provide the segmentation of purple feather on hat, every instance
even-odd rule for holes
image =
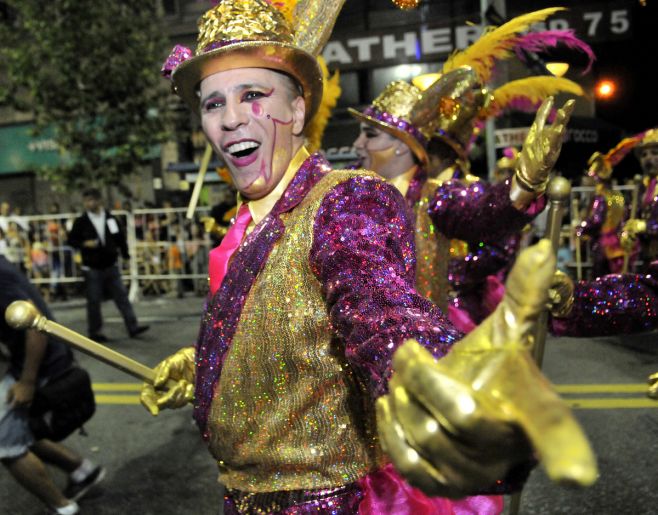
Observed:
[[[523,50],[530,52],[541,52],[547,49],[556,47],[560,44],[566,45],[567,47],[581,51],[588,56],[588,64],[583,74],[589,72],[593,63],[596,58],[594,53],[589,45],[577,37],[571,28],[566,30],[551,30],[536,32],[530,32],[517,38],[517,44],[515,48],[517,56],[524,61]]]

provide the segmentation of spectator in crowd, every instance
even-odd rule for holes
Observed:
[[[95,188],[88,188],[83,194],[84,213],[75,220],[69,235],[69,243],[80,250],[85,278],[87,305],[87,321],[89,337],[102,343],[109,340],[101,331],[103,323],[101,309],[104,291],[108,291],[112,297],[123,318],[130,337],[134,337],[148,330],[149,326],[139,324],[122,281],[117,259],[120,251],[124,259],[129,259],[126,237],[117,219],[102,207],[100,191]]]
[[[86,494],[90,488],[104,479],[105,469],[93,463],[62,444],[46,439],[35,440],[28,423],[28,409],[33,399],[36,389],[72,366],[74,357],[67,346],[35,330],[17,331],[7,324],[5,317],[0,316],[0,341],[8,347],[10,359],[9,371],[0,382],[0,461],[19,484],[49,507],[51,513],[62,515],[73,515],[79,513],[79,507],[76,501]],[[17,300],[30,300],[47,318],[53,318],[43,299],[22,273],[4,257],[0,256],[0,312],[4,313],[9,304]],[[44,462],[54,465],[69,475],[68,486],[62,491],[53,481]]]
[[[5,235],[8,229],[8,224],[10,216],[10,204],[6,201],[2,201],[0,204],[0,229]]]

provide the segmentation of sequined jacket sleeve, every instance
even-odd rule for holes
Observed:
[[[417,294],[414,289],[414,246],[413,215],[408,209],[402,196],[394,188],[379,180],[367,177],[357,177],[341,183],[325,197],[315,219],[314,240],[310,255],[310,263],[321,284],[327,303],[331,322],[348,361],[361,374],[374,397],[386,393],[392,355],[395,350],[405,339],[414,337],[437,357],[442,357],[461,335],[431,302]]]
[[[519,246],[520,235],[516,234],[506,238],[502,245],[498,244],[480,242],[474,243],[469,243],[469,251],[466,256],[450,259],[448,270],[450,283],[457,287],[463,285],[476,284],[485,280],[487,276],[496,274],[507,269],[514,262]]]
[[[437,230],[447,237],[469,241],[498,242],[508,235],[519,232],[539,214],[545,206],[545,200],[543,196],[533,202],[524,212],[514,207],[510,199],[510,180],[494,185],[488,185],[481,182],[475,182],[467,186],[458,181],[448,181],[439,186],[427,209]]]
[[[651,275],[626,274],[614,274],[601,277],[593,281],[580,281],[575,287],[573,308],[569,316],[564,318],[554,317],[550,323],[551,332],[558,336],[579,336],[588,337],[618,335],[653,330],[658,328],[658,262],[653,262],[651,268]]]
[[[596,195],[593,200],[587,218],[580,223],[576,232],[578,236],[586,235],[587,236],[594,236],[598,235],[605,220],[606,215],[607,205],[605,197],[600,195]]]

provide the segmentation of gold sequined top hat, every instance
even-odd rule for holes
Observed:
[[[344,0],[311,0],[298,2],[293,15],[288,20],[276,6],[284,3],[264,0],[222,0],[204,14],[198,23],[199,31],[196,51],[193,55],[190,49],[177,45],[163,66],[163,75],[171,77],[175,91],[194,112],[199,112],[198,86],[203,79],[218,72],[239,68],[266,68],[285,73],[295,79],[302,89],[306,107],[305,117],[308,122],[316,112],[322,96],[322,74],[316,60],[316,56],[327,41]]]
[[[428,164],[427,144],[430,138],[437,136],[445,140],[461,157],[465,157],[465,148],[460,139],[465,119],[478,112],[482,104],[479,99],[483,94],[473,70],[468,67],[461,67],[443,75],[424,91],[404,81],[395,81],[389,84],[373,102],[361,112],[351,108],[347,110],[358,120],[375,126],[402,140],[408,146],[423,165]],[[469,140],[472,130],[472,126],[468,135]]]

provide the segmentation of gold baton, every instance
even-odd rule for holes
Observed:
[[[155,378],[155,373],[153,369],[126,356],[94,341],[43,316],[32,302],[24,301],[14,301],[7,308],[5,312],[5,318],[9,326],[19,330],[33,329],[56,337],[73,347],[89,355],[94,358],[152,385]],[[175,381],[167,382],[166,388],[175,385]]]
[[[545,237],[551,241],[554,253],[557,257],[560,242],[561,224],[567,199],[570,197],[571,185],[567,179],[562,177],[554,177],[549,184],[547,188],[547,194],[549,201],[549,209],[546,228]],[[541,369],[548,326],[548,310],[544,309],[540,314],[535,327],[534,338],[533,356],[539,368]],[[520,506],[522,493],[522,489],[511,495],[509,515],[518,515],[520,511]]]
[[[556,177],[552,179],[547,188],[547,194],[549,201],[549,209],[547,221],[545,237],[551,241],[554,253],[557,258],[560,242],[561,226],[566,202],[570,195],[571,185],[567,179],[562,177]],[[548,310],[544,309],[540,315],[536,325],[534,342],[533,355],[540,369],[542,364],[548,324]]]

